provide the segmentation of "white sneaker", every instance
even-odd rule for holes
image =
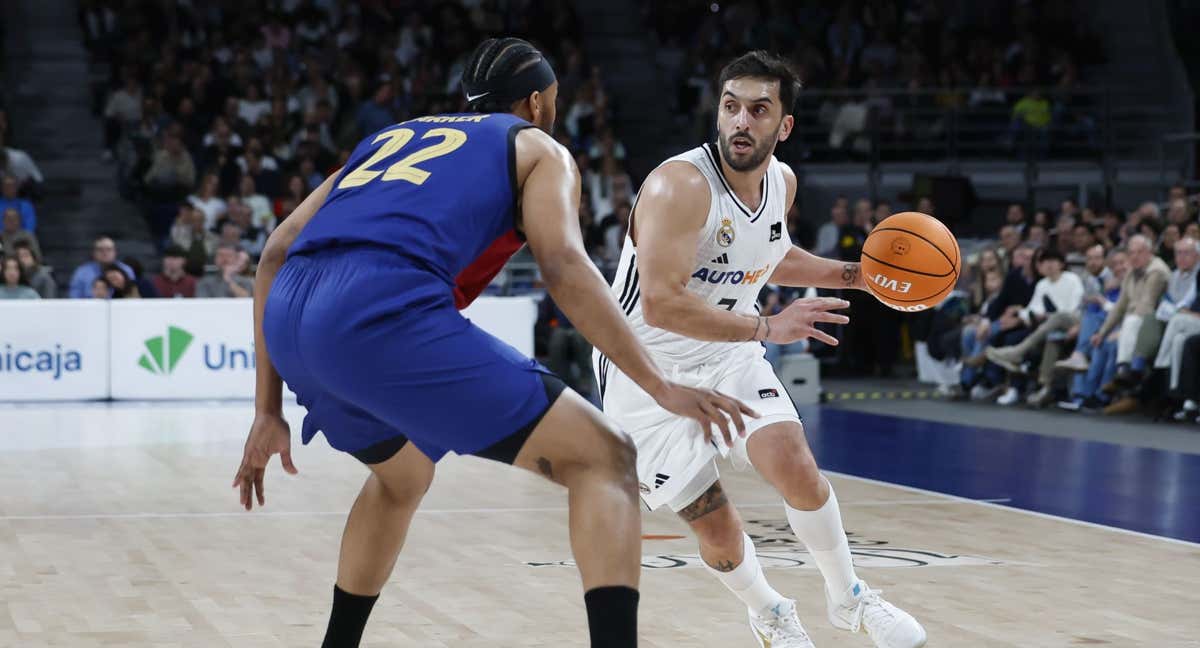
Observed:
[[[1053,365],[1057,369],[1074,372],[1086,372],[1089,368],[1089,361],[1082,353],[1074,352],[1066,359],[1058,361]]]
[[[993,400],[1002,389],[1000,386],[988,387],[981,384],[976,384],[970,391],[970,400],[980,402]]]
[[[757,614],[748,610],[750,625],[761,648],[816,648],[799,621],[793,600],[786,600],[772,608],[768,608]]]
[[[872,590],[861,579],[849,589],[843,597],[846,603],[840,605],[833,601],[828,590],[825,590],[827,605],[828,619],[836,628],[856,632],[862,627],[878,648],[918,648],[926,645],[927,637],[925,630],[912,616],[881,598],[879,590]]]
[[[1017,389],[1013,387],[1009,387],[997,398],[996,403],[1003,406],[1010,406],[1019,401],[1019,393]]]

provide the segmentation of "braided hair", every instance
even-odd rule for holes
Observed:
[[[488,39],[475,48],[463,70],[462,84],[465,89],[487,85],[494,85],[512,77],[543,60],[543,55],[532,45],[523,39],[509,37]],[[468,111],[486,113],[510,111],[515,100],[495,93],[468,102]]]

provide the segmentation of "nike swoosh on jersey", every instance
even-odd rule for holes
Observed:
[[[480,98],[487,96],[491,91],[483,93],[477,95],[473,95],[467,94],[467,98],[469,102],[474,101]]]

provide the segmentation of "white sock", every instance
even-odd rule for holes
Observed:
[[[723,572],[713,568],[704,561],[705,567],[732,592],[747,605],[750,610],[756,614],[786,600],[781,594],[774,590],[766,580],[757,557],[753,543],[749,536],[743,533],[744,543],[743,560],[734,570]]]
[[[786,514],[793,532],[804,544],[812,556],[825,580],[830,595],[839,603],[852,585],[858,582],[854,569],[837,499],[830,483],[828,500],[816,511],[804,511],[793,508],[785,503]]]

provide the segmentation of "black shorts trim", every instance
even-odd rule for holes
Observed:
[[[408,438],[402,435],[401,435],[384,440],[360,450],[349,453],[361,462],[370,465],[381,463],[389,459],[399,452],[409,442]]]
[[[490,446],[472,454],[479,457],[492,460],[511,465],[514,461],[533,431],[566,388],[565,383],[555,375],[547,373],[540,373],[539,375],[543,383],[548,402],[544,410],[537,415],[533,420],[514,433]]]

